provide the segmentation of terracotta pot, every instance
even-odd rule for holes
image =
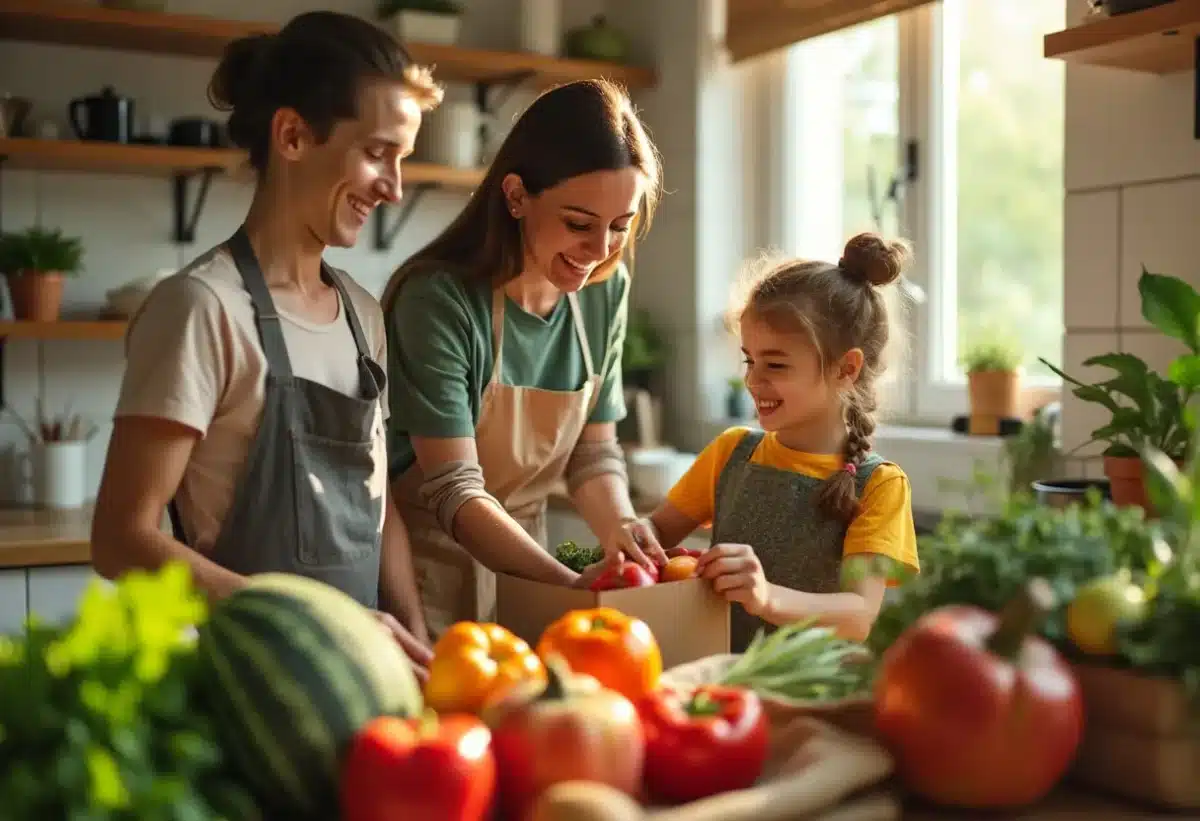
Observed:
[[[1020,410],[1020,374],[1015,371],[980,371],[967,374],[970,411],[971,417],[1018,418]]]
[[[20,271],[15,275],[8,275],[7,281],[15,319],[20,320],[42,322],[53,322],[59,319],[64,287],[64,276],[57,272],[44,272]]]

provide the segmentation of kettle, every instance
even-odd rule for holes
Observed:
[[[72,100],[68,107],[69,121],[78,139],[124,143],[132,142],[134,129],[134,104],[131,98],[118,95],[111,86],[106,86],[100,94]]]

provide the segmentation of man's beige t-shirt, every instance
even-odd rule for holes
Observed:
[[[202,552],[212,549],[228,510],[262,414],[267,364],[256,326],[252,302],[229,252],[221,245],[157,285],[130,324],[126,340],[126,367],[115,417],[146,416],[171,420],[200,432],[175,498],[189,546]],[[293,374],[351,396],[360,396],[357,352],[341,299],[335,321],[319,325],[278,310]],[[386,368],[386,339],[381,307],[374,297],[342,271],[331,269],[343,284],[361,324],[372,358]],[[386,445],[384,420],[388,414],[385,389],[374,429],[375,472],[370,483],[375,498],[386,493]]]

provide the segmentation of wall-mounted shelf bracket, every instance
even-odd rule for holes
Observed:
[[[1200,140],[1200,37],[1197,37],[1194,44],[1194,75],[1193,79],[1194,131],[1194,135],[1195,139]]]
[[[173,240],[179,244],[188,244],[194,242],[199,219],[203,210],[213,177],[218,173],[218,169],[203,169],[197,172],[176,174],[173,179],[173,201],[174,221]],[[192,181],[198,176],[199,187],[189,214],[188,196]]]
[[[399,207],[399,212],[392,226],[387,226],[387,213],[390,209],[385,206],[377,206],[374,212],[374,248],[378,251],[388,251],[414,212],[416,207],[426,192],[437,187],[436,183],[419,183],[405,193]]]
[[[0,154],[0,182],[2,182],[3,176],[4,166],[8,158],[7,155]],[[3,198],[2,187],[0,187],[0,206],[2,206]],[[0,230],[2,230],[2,221],[0,221]],[[0,408],[3,408],[2,402],[0,402]],[[0,207],[0,213],[2,213],[2,207]]]

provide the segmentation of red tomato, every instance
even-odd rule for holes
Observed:
[[[657,567],[653,574],[634,562],[623,561],[605,571],[592,582],[590,589],[594,592],[616,589],[653,586],[657,581]]]
[[[1000,617],[980,609],[963,606],[943,607],[922,617],[885,652],[877,680],[876,727],[897,758],[898,772],[911,790],[938,804],[968,808],[1009,808],[1030,805],[1045,796],[1067,771],[1082,737],[1084,715],[1080,689],[1070,668],[1047,642],[1029,634],[1041,614],[1051,606],[1049,586],[1035,581]]]
[[[357,734],[345,761],[342,780],[342,821],[468,821],[484,821],[490,817],[496,782],[496,769],[489,728],[476,716],[451,714],[436,719],[431,714],[422,720],[385,716],[372,720]]]
[[[650,798],[667,803],[685,803],[723,792],[751,787],[760,776],[768,754],[768,722],[758,695],[747,689],[705,684],[690,694],[664,688],[638,701],[646,742],[645,785]]]

